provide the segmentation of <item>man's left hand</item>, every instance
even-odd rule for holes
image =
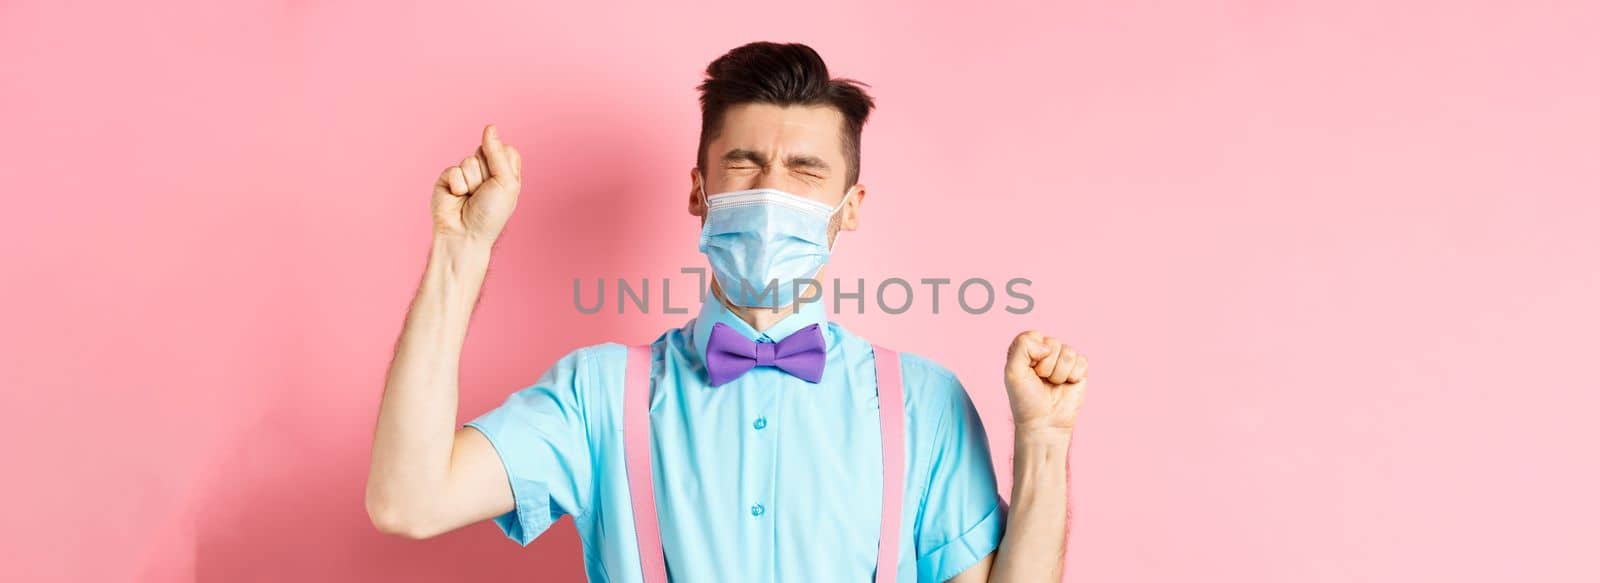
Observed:
[[[1033,331],[1029,331],[1018,335],[1009,347],[1005,373],[1005,380],[1017,433],[1032,432],[1069,437],[1074,426],[1086,385],[1086,358],[1055,338]]]

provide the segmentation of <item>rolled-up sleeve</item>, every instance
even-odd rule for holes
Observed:
[[[466,424],[480,432],[490,441],[503,463],[515,501],[514,510],[493,519],[506,536],[522,545],[527,545],[563,515],[581,516],[588,506],[593,476],[587,429],[587,405],[584,388],[586,351],[580,348],[555,363],[533,384],[510,395],[505,402]]]
[[[924,394],[934,398],[932,404],[940,416],[930,440],[930,469],[925,499],[919,511],[917,535],[917,560],[918,582],[941,582],[956,576],[996,549],[1003,535],[1005,512],[1001,504],[986,434],[981,420],[966,391],[952,374],[930,374]]]

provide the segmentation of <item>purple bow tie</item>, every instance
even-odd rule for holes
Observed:
[[[777,343],[759,343],[750,340],[720,321],[712,326],[706,350],[706,366],[710,383],[714,386],[719,386],[738,377],[756,366],[772,366],[811,383],[819,383],[824,369],[826,348],[823,335],[818,324],[812,324],[795,332]]]

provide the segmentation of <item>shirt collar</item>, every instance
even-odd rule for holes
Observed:
[[[825,345],[831,346],[834,340],[831,328],[826,325],[826,311],[820,301],[800,302],[796,310],[780,320],[763,333],[758,331],[730,310],[714,295],[708,293],[693,324],[693,341],[696,352],[703,364],[712,326],[722,323],[754,342],[779,342],[798,330],[813,324],[818,324],[823,333]]]

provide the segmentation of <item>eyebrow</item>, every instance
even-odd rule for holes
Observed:
[[[785,158],[785,166],[791,168],[807,168],[819,170],[830,170],[829,165],[819,157],[801,154],[791,154]],[[736,148],[729,151],[722,156],[723,162],[745,161],[764,166],[768,163],[767,156],[760,152],[742,148]]]

